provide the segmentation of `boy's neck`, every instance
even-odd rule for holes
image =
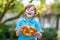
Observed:
[[[33,18],[28,17],[25,19],[30,20]]]

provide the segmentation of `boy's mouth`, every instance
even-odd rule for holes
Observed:
[[[28,13],[28,15],[31,15],[31,13]]]

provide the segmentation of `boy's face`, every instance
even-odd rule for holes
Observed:
[[[25,14],[26,16],[31,18],[35,15],[35,11],[33,6],[29,8],[28,7],[25,11]]]

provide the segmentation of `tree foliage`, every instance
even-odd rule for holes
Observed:
[[[11,0],[10,1],[8,0],[7,0],[3,1],[5,0],[0,0],[0,4],[1,2],[0,7],[0,24],[5,23],[12,20],[17,19],[22,13],[24,8],[21,2],[19,0],[19,2],[15,0]],[[10,10],[11,13],[15,13],[15,12],[19,15],[14,16],[16,17],[9,18],[2,22],[1,22],[6,13],[9,13]],[[1,12],[1,10],[2,10],[2,11]]]

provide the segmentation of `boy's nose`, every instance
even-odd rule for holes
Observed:
[[[28,11],[31,12],[31,10]]]

